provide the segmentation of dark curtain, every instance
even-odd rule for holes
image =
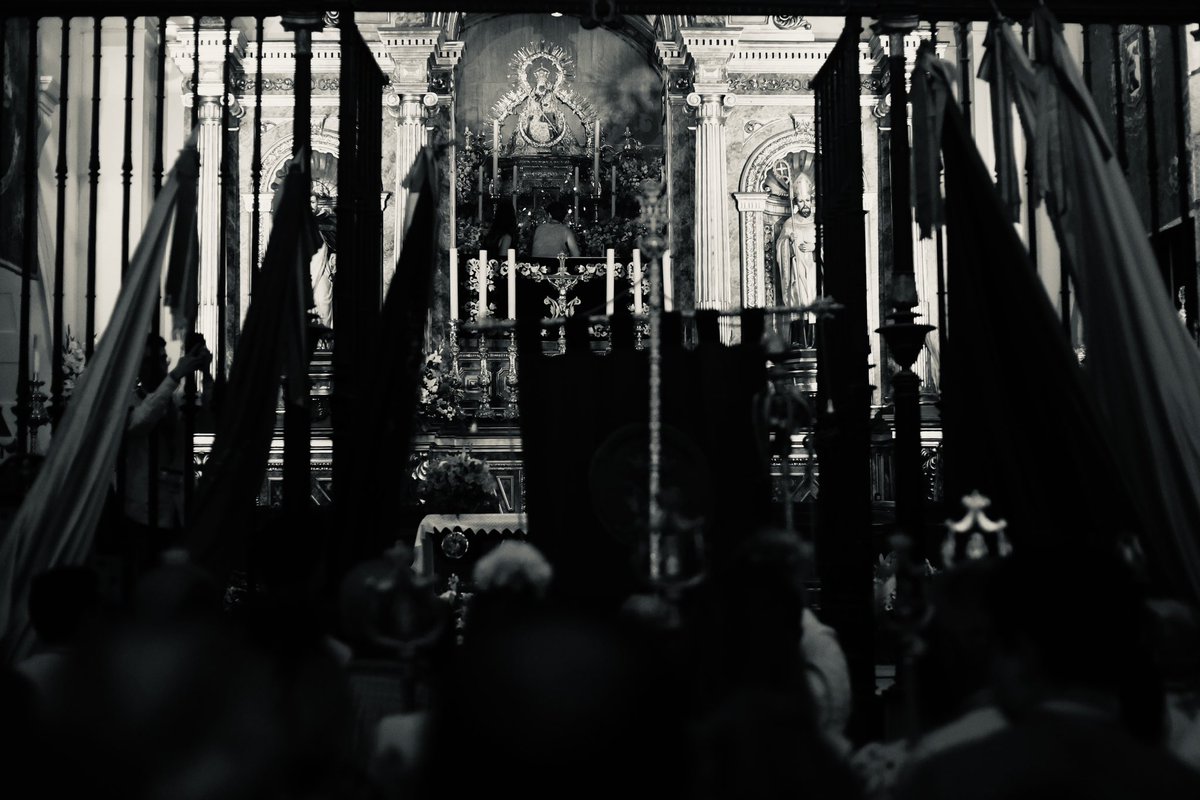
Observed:
[[[419,392],[420,373],[424,360],[425,326],[431,303],[437,252],[438,201],[435,151],[427,147],[421,152],[406,182],[414,210],[380,314],[378,352],[382,356],[372,377],[364,400],[368,409],[365,423],[360,425],[359,435],[364,437],[359,449],[371,469],[364,477],[368,484],[365,524],[360,530],[342,532],[343,537],[354,537],[358,544],[350,550],[360,558],[375,556],[399,538],[411,537],[414,531],[395,529],[399,509],[397,498],[407,495],[406,487],[412,476],[408,464]]]
[[[302,338],[307,325],[305,299],[308,289],[309,263],[317,247],[318,235],[308,195],[307,159],[302,157],[287,173],[255,293],[250,304],[230,372],[212,448],[198,491],[195,510],[184,544],[197,560],[216,567],[227,566],[255,504],[255,499],[262,486],[277,419],[277,405],[282,374],[307,375],[307,353],[295,346],[295,338]]]
[[[961,515],[960,497],[976,489],[993,500],[989,515],[1009,521],[1008,532],[1016,547],[1025,548],[1076,543],[1112,543],[1119,530],[1132,528],[1133,507],[1119,474],[1075,354],[1065,338],[1057,312],[1053,308],[983,164],[959,110],[951,102],[946,109],[943,146],[945,166],[950,316],[942,396],[945,439],[945,482],[950,514]]]
[[[601,612],[612,610],[631,593],[644,587],[647,573],[648,352],[635,350],[632,318],[623,312],[613,318],[613,344],[608,354],[594,350],[583,317],[572,317],[567,326],[567,353],[558,357],[542,355],[542,331],[535,319],[519,324],[521,414],[530,538],[545,554],[555,569],[554,589],[559,598],[582,609]],[[755,436],[754,399],[766,384],[764,355],[759,344],[764,323],[761,313],[747,312],[742,319],[743,340],[754,343],[726,347],[719,342],[716,313],[698,314],[699,344],[694,350],[684,350],[681,316],[665,313],[663,321],[662,403],[663,435],[662,500],[671,530],[683,531],[702,517],[704,554],[688,549],[693,538],[681,534],[681,555],[694,568],[700,560],[718,564],[738,541],[770,519],[769,472]]]

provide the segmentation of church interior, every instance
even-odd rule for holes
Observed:
[[[410,2],[43,2],[0,11],[0,786],[4,797],[430,798],[509,790],[525,797],[637,795],[687,798],[1200,797],[1200,13],[1177,2],[868,0],[459,2],[460,11],[403,10]]]

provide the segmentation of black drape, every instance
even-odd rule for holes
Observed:
[[[961,515],[960,497],[976,489],[992,499],[991,516],[1007,518],[1014,547],[1112,541],[1116,534],[1133,526],[1133,506],[1116,466],[1076,357],[1064,335],[1058,318],[979,156],[960,112],[952,103],[947,105],[943,137],[948,243],[949,332],[942,389],[945,444],[945,487],[951,514]]]
[[[522,321],[519,326],[522,430],[531,541],[541,548],[555,568],[554,589],[561,599],[592,611],[610,610],[643,584],[646,573],[648,354],[635,349],[631,318],[624,312],[613,317],[613,347],[607,354],[593,350],[586,334],[586,321],[576,316],[568,322],[566,355],[543,356],[539,323]],[[761,313],[748,312],[742,324],[751,344],[724,346],[717,339],[715,315],[700,322],[701,342],[693,351],[684,349],[680,315],[664,314],[662,377],[663,438],[662,499],[673,524],[703,517],[708,561],[719,561],[740,538],[769,520],[769,472],[754,436],[753,399],[765,384],[765,359],[759,343],[763,326]]]

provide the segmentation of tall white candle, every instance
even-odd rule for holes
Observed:
[[[479,321],[485,320],[488,314],[487,305],[487,265],[488,255],[486,250],[480,250],[477,271],[478,297],[478,302],[476,320]]]
[[[609,248],[606,252],[606,257],[607,261],[606,266],[607,270],[606,275],[606,314],[612,316],[615,312],[615,254],[613,249]]]
[[[449,292],[450,320],[459,320],[458,273],[458,253],[456,248],[451,248],[449,252]]]
[[[512,168],[512,194],[515,198],[518,193],[518,168],[515,163]]]
[[[598,191],[600,184],[600,122],[598,118],[594,122],[594,139],[593,180]]]
[[[662,261],[663,310],[668,312],[672,310],[673,303],[672,300],[671,255],[669,250],[663,252]]]
[[[493,126],[493,140],[492,163],[492,175],[494,180],[499,181],[498,167],[499,163],[499,145],[500,141],[499,134],[499,121],[494,121]]]
[[[634,299],[634,314],[641,314],[643,311],[643,301],[641,288],[642,280],[642,268],[640,254],[640,250],[634,249],[633,256],[631,282],[631,287]]]
[[[38,346],[38,338],[35,334],[32,339],[33,360],[32,373],[32,379],[37,380],[40,373],[40,350]]]
[[[574,213],[573,222],[577,221],[579,217],[579,168],[577,164],[573,169],[574,189]]]
[[[509,319],[516,319],[516,277],[517,273],[516,262],[516,253],[515,249],[509,249],[507,254],[508,270],[508,291],[507,295],[508,315]]]

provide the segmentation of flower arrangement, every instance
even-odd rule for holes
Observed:
[[[544,596],[553,575],[552,567],[539,550],[527,542],[506,539],[479,560],[474,568],[472,576],[473,585],[480,591],[494,590],[527,591],[538,598]]]
[[[423,504],[430,513],[484,513],[497,511],[499,504],[497,481],[490,471],[486,461],[471,456],[465,451],[430,464],[423,479],[417,487],[417,494]]]
[[[62,368],[64,375],[62,394],[64,401],[70,397],[77,381],[86,366],[87,357],[82,344],[73,334],[68,326],[66,334],[66,340],[63,345],[63,361]]]
[[[432,353],[426,355],[421,374],[420,392],[418,402],[418,415],[425,419],[440,422],[453,422],[462,415],[461,403],[464,393],[461,379],[447,370],[440,353]]]

